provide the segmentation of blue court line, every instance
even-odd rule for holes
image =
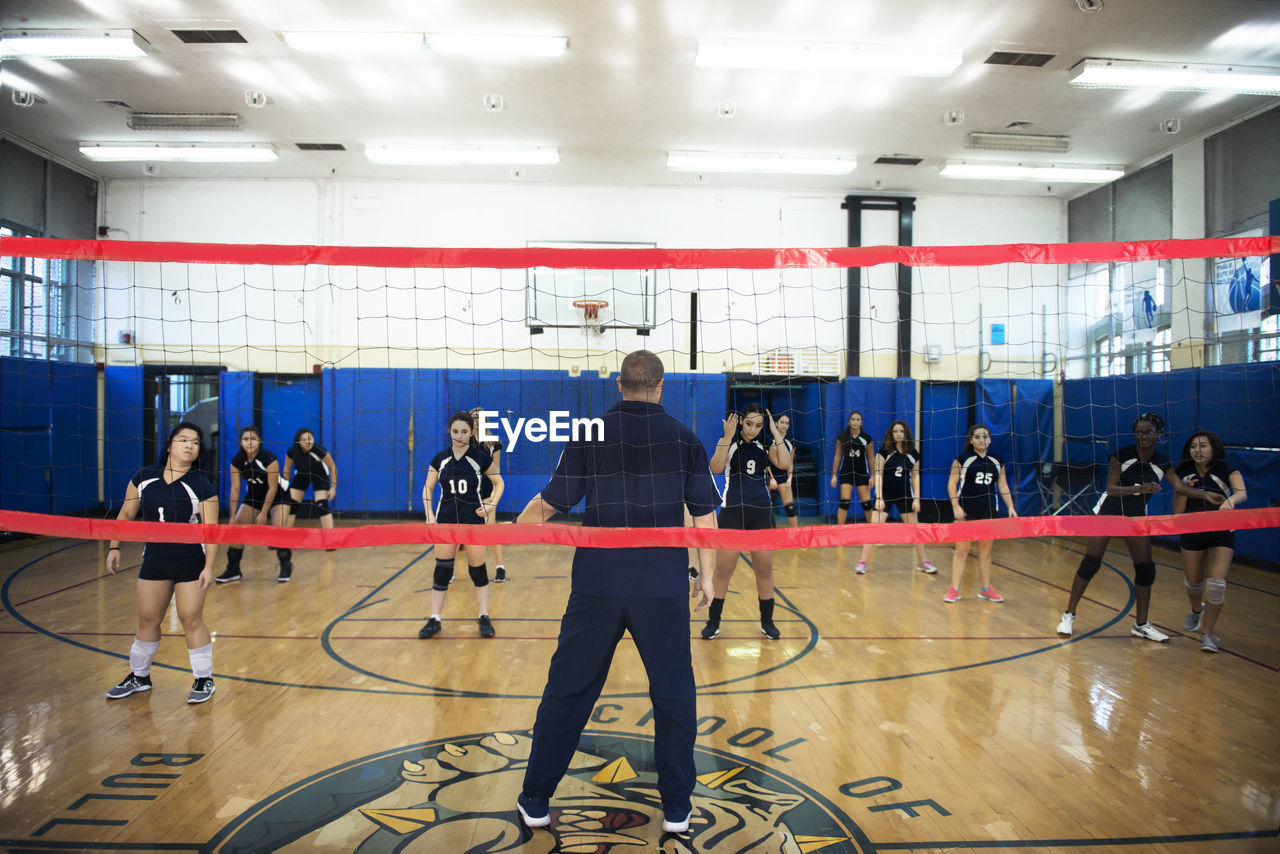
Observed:
[[[902,842],[874,844],[868,852],[891,851],[905,851],[921,849],[978,849],[993,848],[1000,849],[1015,848],[1019,849],[1054,848],[1090,848],[1102,846],[1170,844],[1186,844],[1200,842],[1271,838],[1280,837],[1280,830],[1267,830],[1178,835],[1160,835],[1137,837],[1119,837],[1087,839],[982,840]]]

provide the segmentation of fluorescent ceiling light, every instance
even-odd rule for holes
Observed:
[[[996,132],[972,132],[967,136],[966,147],[976,149],[1023,151],[1061,153],[1070,150],[1071,140],[1070,136]]]
[[[1084,59],[1070,70],[1069,85],[1091,88],[1146,88],[1187,91],[1229,92],[1243,94],[1280,95],[1280,68],[1259,66],[1191,64],[1101,59]]]
[[[82,143],[79,147],[80,153],[89,160],[109,162],[134,161],[159,162],[235,163],[256,163],[273,162],[278,159],[277,149],[271,144],[218,144],[180,143]]]
[[[479,34],[427,33],[425,37],[428,48],[437,53],[453,55],[515,57],[555,57],[564,55],[567,50],[567,36],[497,35]]]
[[[857,165],[856,156],[820,156],[814,155],[727,153],[696,151],[669,151],[667,164],[669,169],[677,171],[736,173],[817,174],[832,175],[852,173]]]
[[[947,161],[939,173],[942,177],[962,179],[1011,180],[1024,180],[1055,183],[1104,183],[1121,177],[1125,174],[1123,170],[1097,166],[1049,165],[1042,166],[1018,164],[974,163]]]
[[[929,51],[914,51],[897,47],[817,42],[780,42],[762,39],[700,39],[695,61],[698,66],[812,71],[823,70],[930,76],[946,76],[960,65],[962,58],[959,50]]]
[[[392,165],[553,165],[559,162],[558,148],[527,146],[519,147],[446,146],[411,144],[365,145],[365,156],[373,163]]]
[[[347,32],[286,31],[280,33],[281,40],[290,48],[300,51],[340,54],[353,53],[405,53],[422,51],[423,45],[423,34],[419,32]]]
[[[56,59],[133,59],[147,57],[149,44],[132,30],[87,31],[83,30],[0,30],[0,59],[31,57],[42,57]]]

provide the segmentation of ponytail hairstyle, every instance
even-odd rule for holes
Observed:
[[[862,418],[864,417],[860,411],[855,410],[850,412],[846,420],[844,428],[837,437],[839,448],[841,455],[848,453],[849,447],[853,441],[853,436],[847,421],[855,414]],[[863,428],[861,432],[866,433]],[[864,420],[864,427],[865,429],[865,418]]]
[[[735,441],[742,441],[742,426],[748,416],[755,414],[759,414],[764,421],[761,431],[756,440],[763,442],[769,441],[763,438],[768,432],[768,415],[764,407],[758,403],[749,403],[743,407],[739,413],[739,421],[735,435]]]
[[[986,424],[976,423],[970,426],[966,435],[966,442],[964,448],[963,453],[970,453],[974,452],[972,441],[974,434],[979,430],[986,430],[991,436],[991,430]]]
[[[183,430],[191,430],[195,432],[200,446],[200,450],[192,464],[193,469],[198,470],[203,462],[205,446],[204,434],[200,426],[193,422],[184,420],[175,425],[170,432],[164,446],[161,450],[159,460],[160,465],[167,464],[170,448],[177,434]]]
[[[1163,417],[1154,411],[1149,411],[1138,416],[1132,424],[1131,430],[1136,431],[1139,423],[1145,421],[1150,424],[1157,434],[1163,433],[1165,425]]]

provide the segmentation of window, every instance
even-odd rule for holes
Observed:
[[[0,354],[18,357],[66,361],[90,361],[92,336],[89,314],[92,304],[93,264],[89,262],[24,258],[4,255],[0,260],[0,312],[3,316],[3,326],[0,330]],[[40,236],[32,232],[0,223],[0,236]]]

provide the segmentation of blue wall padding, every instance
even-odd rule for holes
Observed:
[[[969,408],[970,398],[970,385],[961,383],[925,383],[922,389],[921,406],[921,438],[919,442],[923,457],[921,483],[922,498],[948,501],[947,483],[952,463],[963,448],[972,413]]]
[[[410,371],[381,368],[333,370],[325,373],[326,400],[321,410],[332,415],[324,418],[325,446],[333,456],[338,475],[337,497],[332,504],[334,509],[373,512],[407,511],[414,508],[413,487],[415,480],[411,465],[408,443],[413,385]]]
[[[50,512],[52,491],[51,472],[52,461],[50,411],[51,397],[48,362],[3,357],[0,361],[0,505],[6,509],[46,513]]]
[[[1200,427],[1216,432],[1226,444],[1263,445],[1274,446],[1280,443],[1274,441],[1280,433],[1280,363],[1271,363],[1208,367],[1199,371],[1199,403],[1196,422]]]
[[[97,370],[95,365],[57,362],[49,362],[49,373],[51,400],[52,448],[52,512],[56,514],[82,513],[98,504],[97,393]]]
[[[105,409],[104,416],[105,430],[104,443],[105,449],[104,477],[105,505],[113,512],[118,511],[123,501],[128,483],[135,473],[145,465],[157,462],[143,459],[144,406],[149,405],[144,399],[144,372],[142,366],[106,366],[104,370]]]
[[[1053,459],[1053,382],[1049,380],[1025,380],[981,379],[976,382],[977,422],[986,424],[992,433],[992,450],[1010,463],[1006,478],[1015,498],[1019,515],[1036,515],[1042,511],[1039,487],[1042,463]]]
[[[317,439],[323,446],[328,447],[322,421],[322,379],[320,375],[302,376],[284,376],[260,375],[255,378],[261,393],[261,410],[259,426],[262,430],[264,446],[283,459],[297,429],[305,427],[318,432]]]
[[[1235,449],[1228,448],[1228,461],[1241,472],[1248,495],[1244,507],[1280,507],[1280,457],[1273,452]],[[1236,549],[1238,554],[1273,563],[1280,560],[1280,528],[1264,528],[1237,532]]]
[[[903,378],[848,377],[842,383],[823,385],[821,391],[821,409],[824,414],[822,453],[815,455],[819,466],[820,493],[823,497],[823,514],[830,515],[836,513],[840,489],[830,487],[831,463],[836,451],[836,440],[846,426],[851,413],[857,411],[863,414],[863,429],[872,439],[878,452],[883,435],[892,421],[900,418],[914,424],[916,392],[915,380]],[[849,518],[862,518],[862,511],[858,506],[855,492]],[[871,463],[874,474],[874,459]]]
[[[229,472],[230,462],[239,451],[238,433],[242,427],[254,424],[253,394],[254,374],[250,372],[223,371],[219,376],[219,479],[217,484],[220,502],[223,510],[228,510],[231,497]],[[263,446],[278,455],[284,452],[278,441],[273,445],[268,443],[268,437],[263,435]],[[262,431],[262,425],[255,425]]]

